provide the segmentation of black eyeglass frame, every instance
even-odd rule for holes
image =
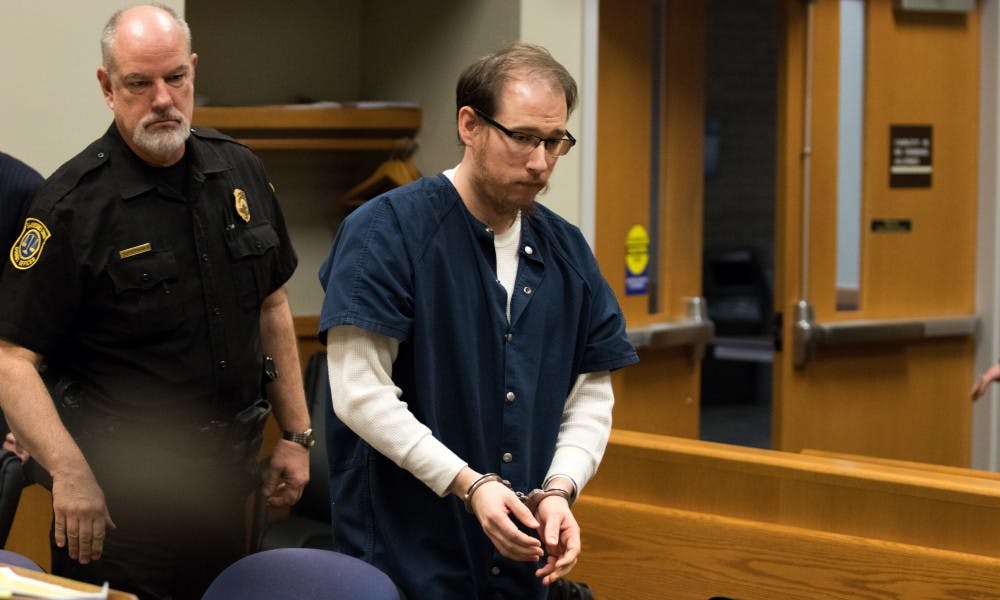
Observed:
[[[575,146],[577,140],[567,131],[564,138],[544,138],[523,132],[510,130],[493,119],[477,108],[471,107],[475,114],[489,124],[503,133],[508,137],[520,144],[530,143],[530,140],[534,140],[531,146],[532,150],[543,144],[547,154],[554,157],[563,156],[568,153],[571,148]],[[550,149],[550,144],[557,149],[563,146],[568,141],[568,145],[562,153],[553,153]]]

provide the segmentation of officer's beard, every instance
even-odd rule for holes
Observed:
[[[133,143],[147,154],[157,157],[171,157],[183,146],[190,135],[190,122],[181,112],[175,109],[171,109],[162,113],[150,113],[141,119],[133,133]],[[172,120],[176,122],[175,126],[167,128],[158,127],[154,130],[148,127],[152,124],[167,119]]]

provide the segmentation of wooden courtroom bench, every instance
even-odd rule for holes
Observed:
[[[591,584],[597,598],[823,598],[959,598],[1000,597],[1000,481],[995,476],[958,468],[897,461],[859,460],[808,453],[796,454],[633,432],[614,430],[600,472],[587,487],[574,509],[583,531],[583,553],[570,578]]]

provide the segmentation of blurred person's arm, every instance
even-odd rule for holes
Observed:
[[[54,404],[37,370],[42,357],[28,349],[0,339],[0,380],[6,383],[0,387],[0,406],[18,443],[51,474],[54,520],[54,538],[58,547],[67,547],[70,557],[86,563],[101,557],[107,527],[114,527],[107,507],[105,497],[86,459],[62,422]]]

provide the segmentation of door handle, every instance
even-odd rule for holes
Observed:
[[[796,320],[793,326],[793,359],[795,367],[802,367],[812,360],[817,345],[828,345],[916,341],[926,339],[974,335],[978,327],[979,317],[975,315],[944,316],[904,319],[881,319],[840,321],[822,324],[815,322],[812,306],[801,300],[796,306]]]
[[[686,315],[681,320],[657,322],[633,328],[628,328],[626,332],[629,339],[637,349],[644,348],[654,349],[690,345],[692,361],[699,361],[704,357],[706,345],[714,338],[715,324],[707,318],[707,310],[704,298],[698,297],[684,297]]]

